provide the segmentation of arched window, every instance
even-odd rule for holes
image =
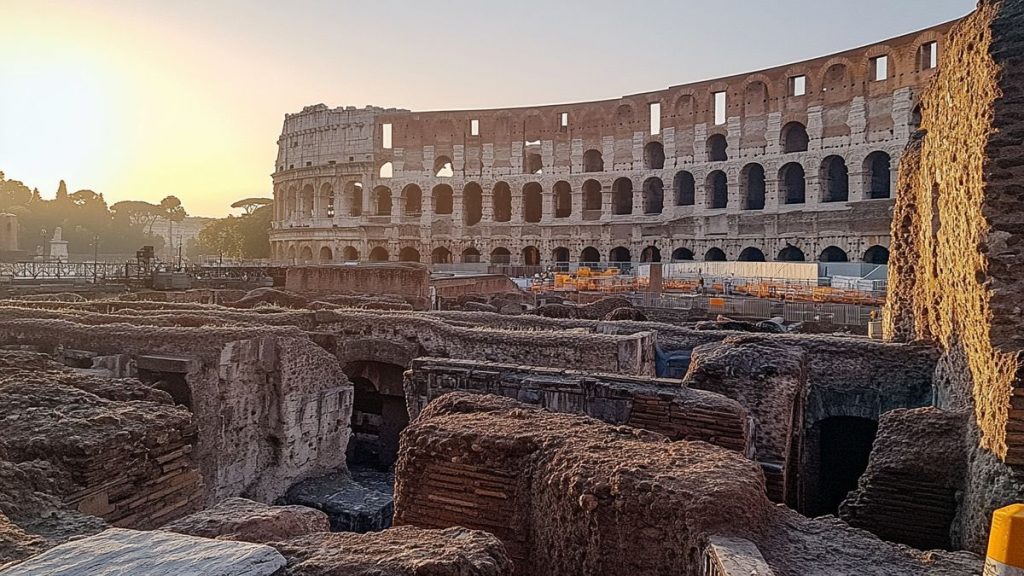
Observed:
[[[392,210],[392,194],[390,189],[383,186],[379,186],[374,191],[374,196],[375,216],[391,216]]]
[[[435,159],[433,170],[435,177],[442,178],[448,178],[454,176],[454,172],[452,160],[446,156],[440,156]]]
[[[602,211],[602,186],[597,180],[588,180],[584,182],[582,189],[583,193],[583,211]]]
[[[693,176],[690,172],[684,171],[680,171],[674,176],[675,206],[691,206],[695,204],[695,181]]]
[[[330,263],[333,259],[333,251],[328,246],[322,246],[319,252],[319,263]]]
[[[709,174],[707,181],[707,206],[712,209],[723,209],[727,207],[728,203],[728,179],[724,172],[719,170]]]
[[[555,247],[552,252],[552,261],[559,263],[570,262],[570,253],[568,248],[564,247]]]
[[[625,215],[632,214],[633,208],[633,185],[631,180],[627,178],[618,178],[613,184],[612,193],[613,215]]]
[[[765,262],[766,260],[764,253],[759,249],[755,247],[747,247],[739,253],[738,261],[743,262]]]
[[[522,201],[523,221],[529,223],[537,223],[541,221],[543,210],[542,188],[539,183],[532,182],[524,185]]]
[[[918,103],[913,109],[910,118],[909,125],[912,133],[920,129],[922,121],[922,104]]]
[[[300,214],[302,218],[309,218],[315,216],[314,209],[314,189],[312,185],[306,184],[302,190],[300,200],[301,207],[300,208]]]
[[[801,164],[793,162],[785,165],[779,171],[780,195],[784,204],[803,204],[806,200],[806,193],[805,173]]]
[[[444,184],[438,184],[432,191],[432,202],[434,215],[451,215],[453,212],[453,191],[450,185]]]
[[[564,181],[555,182],[553,189],[553,212],[555,218],[566,218],[571,216],[572,212],[572,192],[570,184]]]
[[[385,262],[389,260],[389,252],[384,248],[379,246],[372,249],[369,254],[369,260],[373,262]]]
[[[661,256],[660,249],[654,246],[646,246],[641,253],[640,261],[643,263],[661,262]]]
[[[422,211],[422,190],[415,184],[410,184],[402,190],[403,208],[403,214],[406,216],[418,217]]]
[[[741,209],[745,210],[762,210],[765,205],[765,194],[766,190],[765,173],[764,167],[756,163],[752,163],[744,167],[741,173],[741,180],[743,184],[741,191],[742,197]]]
[[[745,87],[744,94],[744,116],[759,116],[766,113],[769,98],[768,89],[765,83],[761,81],[755,81],[750,83]]]
[[[530,153],[526,155],[524,163],[524,173],[529,174],[536,174],[538,175],[543,173],[543,160],[540,154],[534,153]]]
[[[647,144],[644,149],[644,164],[646,169],[653,170],[659,170],[664,168],[665,162],[665,155],[663,146],[660,142],[652,141]]]
[[[343,260],[347,262],[354,262],[359,260],[359,251],[355,247],[351,246],[347,246],[343,249],[342,256]]]
[[[399,255],[399,261],[404,262],[420,262],[421,258],[420,253],[415,248],[409,247],[405,247],[400,250]]]
[[[619,246],[612,249],[609,254],[609,263],[626,263],[631,262],[631,255],[629,249],[625,247]]]
[[[383,179],[392,178],[393,176],[393,163],[389,161],[382,164],[379,171],[379,177]]]
[[[363,197],[363,187],[362,183],[356,182],[350,182],[346,184],[345,196],[348,207],[348,215],[354,217],[358,217],[362,215]]]
[[[290,246],[288,249],[287,253],[287,257],[289,261],[294,263],[296,260],[296,250],[294,246]]]
[[[503,247],[499,247],[494,249],[493,249],[490,255],[490,262],[493,264],[511,264],[511,252],[507,249]]]
[[[461,258],[462,263],[479,263],[481,259],[479,250],[473,247],[470,247],[463,250]]]
[[[848,88],[852,84],[847,67],[841,63],[836,63],[828,68],[822,78],[822,92],[824,93],[826,102],[831,103],[845,101]]]
[[[891,159],[888,153],[877,151],[868,155],[864,162],[865,196],[870,199],[876,199],[889,198],[891,195]]]
[[[431,260],[432,264],[448,264],[452,263],[451,251],[444,247],[436,247],[431,254]]]
[[[653,177],[646,180],[643,185],[643,206],[644,214],[662,214],[664,203],[664,186],[662,180],[656,177]]]
[[[483,200],[483,194],[481,186],[474,182],[470,182],[465,187],[463,193],[463,211],[464,225],[471,226],[478,224],[482,220]]]
[[[313,260],[313,256],[312,249],[308,246],[304,246],[301,251],[300,258],[303,263],[311,263]]]
[[[805,255],[799,248],[790,245],[781,250],[776,261],[801,262],[805,261]]]
[[[714,262],[721,261],[726,261],[726,255],[724,251],[717,247],[713,247],[706,251],[704,258],[704,261]]]
[[[596,248],[587,246],[581,252],[579,260],[580,263],[595,264],[601,262],[601,257],[599,252]]]
[[[845,202],[849,200],[849,180],[848,171],[845,160],[839,156],[833,155],[825,158],[822,163],[821,170],[821,174],[822,202]]]
[[[839,248],[834,246],[830,246],[821,252],[818,259],[819,262],[848,262],[848,257],[846,252]]]
[[[806,152],[808,149],[809,138],[805,127],[802,123],[793,121],[786,124],[781,131],[781,143],[784,153]]]
[[[523,266],[540,266],[540,253],[538,248],[534,246],[527,246],[522,249]]]
[[[864,254],[863,259],[864,263],[879,265],[887,265],[889,260],[889,250],[883,246],[875,245],[867,249]]]
[[[512,197],[511,190],[508,184],[504,182],[498,182],[493,189],[492,203],[493,207],[493,217],[495,222],[510,222],[512,213]]]
[[[333,218],[335,214],[335,210],[334,206],[335,200],[334,190],[332,185],[328,183],[324,183],[321,187],[320,196],[320,200],[322,215],[328,218]]]
[[[672,252],[671,257],[672,261],[690,261],[694,260],[694,255],[692,251],[687,248],[681,247],[676,249]]]
[[[602,153],[600,151],[593,149],[585,151],[583,158],[583,171],[588,173],[591,172],[600,172],[604,171],[604,165]]]
[[[728,151],[727,153],[728,143],[726,137],[720,134],[714,134],[707,139],[707,151],[708,161],[715,162],[728,160]]]

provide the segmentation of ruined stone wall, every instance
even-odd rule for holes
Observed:
[[[439,297],[453,299],[467,294],[486,295],[511,293],[516,294],[522,292],[509,277],[502,275],[482,275],[469,277],[454,276],[449,278],[439,278],[432,280],[431,284],[434,286]]]
[[[503,396],[558,412],[586,415],[611,424],[623,424],[660,433],[673,440],[701,440],[746,454],[748,446],[747,412],[735,401],[713,393],[685,388],[675,381],[551,368],[547,369],[486,362],[432,358],[417,358],[405,375],[405,396],[411,420],[417,417],[429,402],[445,394],[455,391]]]
[[[294,292],[309,292],[352,293],[386,295],[397,295],[415,298],[426,302],[429,297],[430,279],[429,268],[422,266],[409,263],[401,265],[384,265],[364,264],[356,266],[295,266],[287,268],[285,288]]]

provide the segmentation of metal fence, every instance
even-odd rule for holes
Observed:
[[[786,322],[813,322],[838,326],[866,326],[871,319],[871,313],[880,311],[876,307],[847,304],[793,302],[756,298],[673,294],[635,293],[628,296],[634,305],[642,308],[671,309],[703,312],[709,315],[717,314],[756,319],[767,319],[781,316]]]

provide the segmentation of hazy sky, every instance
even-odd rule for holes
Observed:
[[[402,107],[413,109],[480,108],[602,99],[778,65],[847,49],[920,29],[964,15],[974,8],[974,0],[659,0],[643,2],[613,2],[609,0],[522,0],[511,2],[456,0],[271,1],[245,0],[0,0],[0,170],[52,197],[62,177],[72,191],[86,187],[103,193],[110,203],[130,197],[155,201],[171,193],[179,196],[191,214],[222,216],[236,198],[270,195],[276,145],[284,114],[311,104]]]

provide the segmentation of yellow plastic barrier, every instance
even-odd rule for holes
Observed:
[[[1016,504],[994,511],[985,567],[984,576],[1024,576],[1024,504]]]

